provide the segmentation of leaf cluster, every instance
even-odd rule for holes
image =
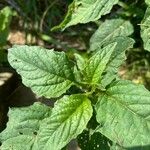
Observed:
[[[34,91],[37,95],[49,98],[58,98],[53,109],[40,103],[35,103],[34,105],[24,108],[20,108],[10,109],[9,114],[9,121],[5,130],[0,134],[1,148],[3,150],[15,149],[16,150],[25,150],[29,149],[36,150],[59,150],[63,148],[73,139],[77,138],[79,144],[83,149],[133,149],[136,147],[139,149],[149,149],[150,143],[149,137],[150,133],[150,92],[142,85],[135,84],[130,81],[120,79],[117,71],[126,58],[125,52],[134,46],[134,40],[130,36],[134,31],[133,26],[130,21],[120,18],[108,19],[104,21],[90,39],[90,46],[86,55],[82,55],[78,53],[74,53],[74,57],[70,58],[65,52],[58,52],[40,47],[36,46],[20,46],[16,45],[9,49],[8,58],[10,65],[21,75],[23,83]],[[85,23],[97,20],[110,12],[113,6],[118,3],[118,0],[91,0],[74,0],[70,6],[65,19],[59,26],[55,27],[63,30],[70,26],[80,23]],[[145,49],[149,51],[149,26],[147,25],[149,20],[149,7],[143,21],[144,26],[141,26],[141,35],[145,44]],[[72,92],[72,88],[79,89]],[[87,144],[85,140],[88,140]],[[146,1],[148,5],[150,4]]]

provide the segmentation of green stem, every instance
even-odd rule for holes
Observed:
[[[40,30],[42,33],[43,28],[42,30],[43,26],[44,20],[50,8],[52,8],[53,5],[59,1],[57,0],[54,1],[50,4],[52,5],[49,5],[47,9],[44,11],[40,24]]]

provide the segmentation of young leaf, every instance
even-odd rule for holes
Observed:
[[[51,50],[47,50],[43,48],[34,46],[16,46],[10,49],[9,48],[8,58],[9,62],[17,71],[22,77],[23,83],[27,86],[31,88],[34,92],[41,96],[50,97],[57,97],[61,95],[66,92],[66,90],[70,88],[74,81],[74,77],[72,72],[70,63],[67,58],[64,52],[55,52]]]
[[[105,87],[109,84],[110,84],[113,79],[116,78],[118,71],[118,70],[120,66],[124,61],[126,58],[125,54],[126,50],[127,50],[133,47],[134,41],[134,40],[128,37],[117,37],[115,38],[111,41],[109,42],[115,42],[117,43],[116,47],[111,56],[110,61],[109,61],[105,70],[105,75],[104,73],[102,80],[101,79],[101,84],[104,88]],[[106,44],[107,46],[107,43]]]
[[[141,24],[141,36],[143,40],[144,44],[144,46],[145,50],[146,50],[150,51],[150,7],[148,7],[145,14],[144,18]]]
[[[76,77],[76,81],[79,83],[83,82],[84,72],[86,65],[86,64],[88,60],[88,56],[85,55],[85,56],[80,55],[76,53],[74,54],[75,58],[76,64],[74,68],[74,76]]]
[[[91,57],[87,63],[86,67],[85,68],[85,80],[89,83],[93,84],[97,84],[100,81],[101,77],[102,74],[106,67],[108,62],[109,62],[111,56],[116,46],[116,43],[112,43],[97,52]]]
[[[119,36],[128,36],[132,34],[134,30],[133,27],[133,26],[130,22],[123,19],[110,19],[112,20],[107,20],[103,23],[102,23],[98,29],[93,35],[90,40],[90,49],[91,51],[95,50],[102,47],[101,46],[106,43]]]
[[[7,128],[1,133],[0,134],[0,141],[2,144],[0,148],[2,150],[11,150],[9,149],[18,150],[27,150],[32,149],[33,145],[36,144],[35,141],[38,135],[40,125],[44,118],[49,117],[51,113],[51,108],[40,103],[36,103],[33,105],[28,107],[22,108],[11,108],[8,113],[9,121],[7,125]]]
[[[65,96],[57,102],[53,110],[52,111],[51,117],[44,120],[42,126],[41,124],[40,131],[41,131],[39,135],[40,136],[37,141],[40,145],[39,149],[46,150],[50,150],[48,149],[55,150],[59,150],[65,146],[70,141],[75,138],[85,129],[87,124],[91,117],[93,112],[90,100],[85,96],[83,95],[72,95],[70,96]]]
[[[104,74],[102,80],[101,79],[101,84],[104,88],[109,84],[110,84],[113,79],[116,78],[117,73],[120,66],[122,64],[126,57],[125,56],[125,51],[133,47],[134,41],[130,38],[126,36],[128,36],[132,34],[134,30],[133,29],[133,25],[128,21],[121,19],[110,19],[112,20],[107,20],[103,23],[101,24],[99,28],[94,34],[90,40],[90,51],[99,50],[103,50],[100,48],[108,45],[108,44],[116,42],[117,44],[115,49],[112,54],[110,59],[105,70],[104,69]]]
[[[84,58],[80,55],[76,53],[74,55],[76,60],[78,69],[82,72],[84,70],[86,62],[86,58]]]
[[[100,125],[97,129],[97,130],[114,142],[119,144],[119,145],[127,148],[132,147],[136,147],[137,146],[141,147],[145,145],[149,145],[150,143],[149,134],[150,136],[150,92],[147,90],[141,85],[136,85],[129,81],[124,81],[120,80],[122,81],[117,81],[112,84],[107,90],[105,94],[105,92],[99,96],[99,99],[97,104],[96,105],[96,109],[97,117],[96,115],[97,120],[100,124]]]
[[[54,29],[60,28],[64,30],[66,28],[70,26],[75,25],[79,23],[87,23],[91,21],[95,21],[99,19],[102,16],[108,14],[111,10],[113,6],[113,5],[117,4],[118,0],[100,0],[102,1],[96,0],[74,0],[70,6],[69,6],[67,15],[66,16],[63,22],[59,25],[53,28]]]

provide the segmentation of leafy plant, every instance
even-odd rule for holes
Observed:
[[[8,7],[6,7],[1,10],[0,11],[0,47],[6,44],[7,39],[9,32],[9,27],[12,15],[12,12],[10,8]]]
[[[134,31],[133,25],[128,20],[121,18],[110,19],[105,20],[90,39],[90,46],[87,53],[83,55],[75,52],[73,58],[68,55],[64,52],[58,52],[40,47],[36,46],[20,46],[16,45],[9,49],[8,58],[10,65],[21,75],[23,83],[34,91],[37,95],[49,98],[56,98],[57,100],[53,108],[44,105],[40,103],[35,103],[34,105],[24,108],[14,108],[9,110],[9,121],[5,130],[0,134],[1,150],[8,150],[12,149],[19,150],[26,149],[39,150],[59,150],[63,148],[73,139],[77,138],[79,145],[83,150],[102,149],[149,149],[150,145],[149,134],[150,136],[150,92],[142,85],[138,85],[130,81],[120,79],[118,72],[120,66],[126,58],[125,52],[134,46],[134,39],[129,37]],[[66,18],[57,28],[64,29],[72,25],[79,23],[85,23],[97,20],[103,15],[109,13],[113,5],[117,4],[118,1],[108,1],[102,0],[101,2],[92,0],[87,1],[83,0],[74,0],[70,6]],[[144,32],[143,41],[149,40],[149,34],[145,29],[142,25],[141,36]],[[146,44],[146,49],[150,49],[149,44]],[[149,17],[147,12],[145,18]]]
[[[0,11],[0,66],[1,64],[1,63],[6,62],[7,62],[6,53],[3,49],[3,46],[6,44],[9,32],[9,27],[11,20],[12,16],[12,12],[10,8],[8,7],[6,7],[1,10]]]
[[[145,14],[144,18],[141,25],[141,35],[143,39],[144,44],[144,48],[149,51],[150,51],[150,40],[149,36],[150,28],[149,24],[150,22],[150,7],[148,7]]]

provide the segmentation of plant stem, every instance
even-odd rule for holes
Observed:
[[[56,3],[57,3],[58,0],[56,0],[52,2],[51,5],[50,4],[44,12],[42,18],[40,22],[40,30],[42,33],[43,28],[42,30],[43,26],[43,23],[46,16],[46,15],[51,7]]]

